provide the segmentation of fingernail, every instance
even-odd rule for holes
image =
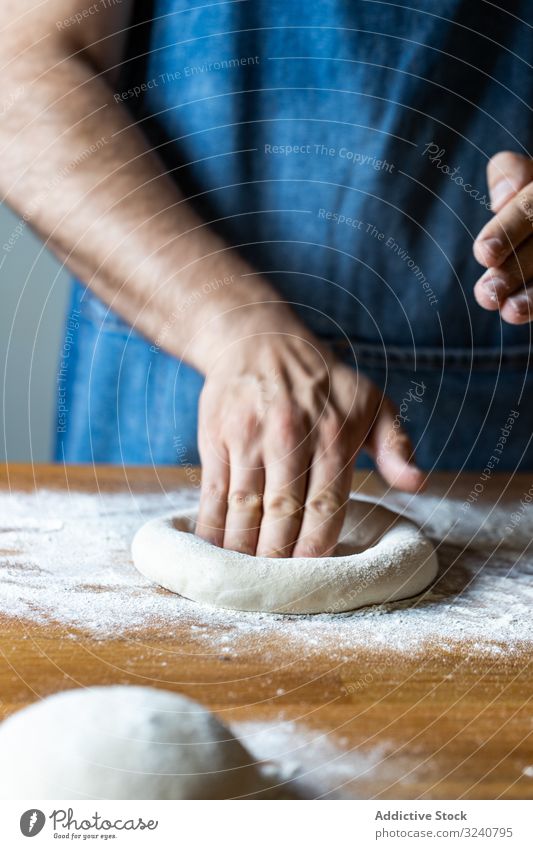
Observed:
[[[507,287],[505,280],[500,277],[496,276],[490,270],[481,277],[479,282],[482,287],[484,292],[488,295],[493,302],[498,302],[505,295]]]
[[[490,191],[491,201],[491,205],[493,208],[504,204],[511,196],[515,194],[517,190],[513,184],[506,178],[503,178],[492,187]]]
[[[529,298],[525,295],[514,298],[508,299],[508,302],[513,309],[516,313],[522,316],[527,314],[531,311],[531,306]]]
[[[484,255],[487,255],[488,259],[492,258],[497,259],[504,253],[505,249],[504,243],[498,238],[492,238],[476,240],[478,247]]]

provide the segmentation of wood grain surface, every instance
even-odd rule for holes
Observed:
[[[315,754],[312,764],[305,760],[307,772],[332,770],[332,760],[342,760],[333,791],[345,797],[418,799],[499,798],[531,798],[533,794],[533,731],[531,654],[528,648],[491,658],[460,646],[453,652],[436,647],[424,657],[377,654],[372,647],[357,650],[340,664],[333,664],[327,650],[317,647],[310,658],[293,651],[280,626],[262,644],[260,653],[253,644],[230,657],[214,653],[198,654],[187,627],[177,627],[179,638],[171,644],[148,624],[144,638],[102,640],[67,633],[64,627],[9,620],[0,615],[0,696],[3,715],[58,690],[95,684],[140,683],[177,690],[202,701],[235,728],[272,728],[288,746],[292,737],[298,750],[306,739]],[[183,469],[108,468],[10,465],[0,470],[0,487],[15,493],[41,487],[82,492],[161,492],[190,484],[190,475]],[[486,497],[512,502],[532,483],[526,476],[496,477],[486,487]],[[476,477],[439,474],[432,479],[431,488],[439,493],[467,491]],[[374,475],[357,473],[353,485],[367,493],[380,494],[383,485]],[[367,682],[365,686],[346,687],[346,682]]]

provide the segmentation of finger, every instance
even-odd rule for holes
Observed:
[[[345,451],[341,450],[339,445],[332,444],[326,451],[314,458],[310,471],[308,488],[301,528],[293,553],[293,557],[314,557],[327,556],[334,553],[343,522],[350,491],[352,474],[352,459],[347,460]]]
[[[510,151],[501,151],[491,158],[487,166],[487,179],[490,195],[492,209],[497,213],[519,191],[533,180],[533,162],[530,157]]]
[[[518,294],[513,295],[506,299],[501,310],[501,318],[508,323],[516,325],[530,323],[533,319],[533,289],[531,284]]]
[[[299,535],[293,553],[294,557],[309,557],[326,556],[334,552],[343,523],[346,506],[350,491],[354,458],[357,451],[364,441],[364,434],[348,433],[348,428],[354,429],[353,422],[343,421],[336,412],[332,411],[320,419],[317,446],[309,471],[309,478],[302,522]]]
[[[533,183],[529,183],[519,191],[481,231],[474,243],[474,254],[476,258],[482,265],[491,266],[499,266],[529,237],[533,234]]]
[[[479,304],[486,309],[492,310],[499,309],[510,295],[517,294],[524,288],[526,282],[533,277],[533,237],[523,243],[516,253],[497,268],[489,268],[476,283],[474,289],[474,294]]]
[[[367,441],[367,449],[374,458],[376,466],[383,477],[391,486],[410,492],[415,492],[422,488],[426,479],[426,474],[415,465],[412,444],[402,425],[402,418],[389,399],[385,398]],[[418,383],[413,392],[421,398],[425,387],[423,383]]]
[[[226,451],[221,447],[216,449],[211,445],[209,449],[201,451],[202,469],[202,479],[200,503],[195,532],[198,536],[215,545],[222,546],[223,544],[229,482],[229,465]]]
[[[257,550],[257,555],[271,557],[290,557],[301,525],[311,450],[305,427],[289,415],[285,422],[282,415],[276,418],[276,432],[266,433],[264,449],[265,467],[265,488],[262,519]]]
[[[230,483],[224,535],[224,548],[249,554],[255,554],[261,521],[264,483],[264,471],[259,458],[252,462],[247,458],[230,454]]]

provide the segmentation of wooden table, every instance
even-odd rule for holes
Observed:
[[[531,657],[527,648],[509,657],[477,658],[459,648],[453,653],[436,650],[421,663],[415,658],[380,657],[377,677],[375,651],[370,647],[333,669],[327,652],[314,651],[312,659],[290,656],[291,649],[282,638],[272,639],[261,655],[251,647],[229,662],[218,656],[196,657],[192,665],[187,649],[191,638],[185,629],[180,634],[180,651],[169,652],[164,639],[151,636],[144,646],[137,641],[115,639],[107,641],[67,639],[59,627],[46,627],[0,618],[0,688],[3,715],[52,692],[70,687],[117,683],[150,683],[185,693],[205,703],[232,724],[256,722],[297,729],[302,723],[309,734],[338,746],[348,766],[343,769],[342,795],[367,798],[440,799],[475,798],[532,798],[533,781],[526,768],[533,764],[533,734]],[[153,492],[190,484],[190,471],[174,469],[91,468],[11,465],[0,470],[0,488],[16,491],[45,487],[89,492],[131,490],[138,492]],[[517,496],[531,485],[527,475],[513,478],[495,477],[488,488],[495,494]],[[439,474],[431,484],[441,491],[469,487],[469,477]],[[376,477],[356,475],[355,486],[378,493],[382,485]],[[364,765],[366,756],[371,768],[359,770],[357,777],[347,774],[354,752]],[[371,681],[369,686],[342,688],[343,681]],[[272,657],[279,658],[276,675],[272,676]],[[164,674],[155,659],[165,656]]]

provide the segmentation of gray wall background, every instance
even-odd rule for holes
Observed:
[[[2,411],[0,429],[0,460],[44,462],[51,460],[55,426],[54,416],[58,354],[62,337],[62,326],[67,307],[69,286],[67,274],[46,250],[21,219],[13,214],[7,207],[0,205],[0,358],[2,389]]]

